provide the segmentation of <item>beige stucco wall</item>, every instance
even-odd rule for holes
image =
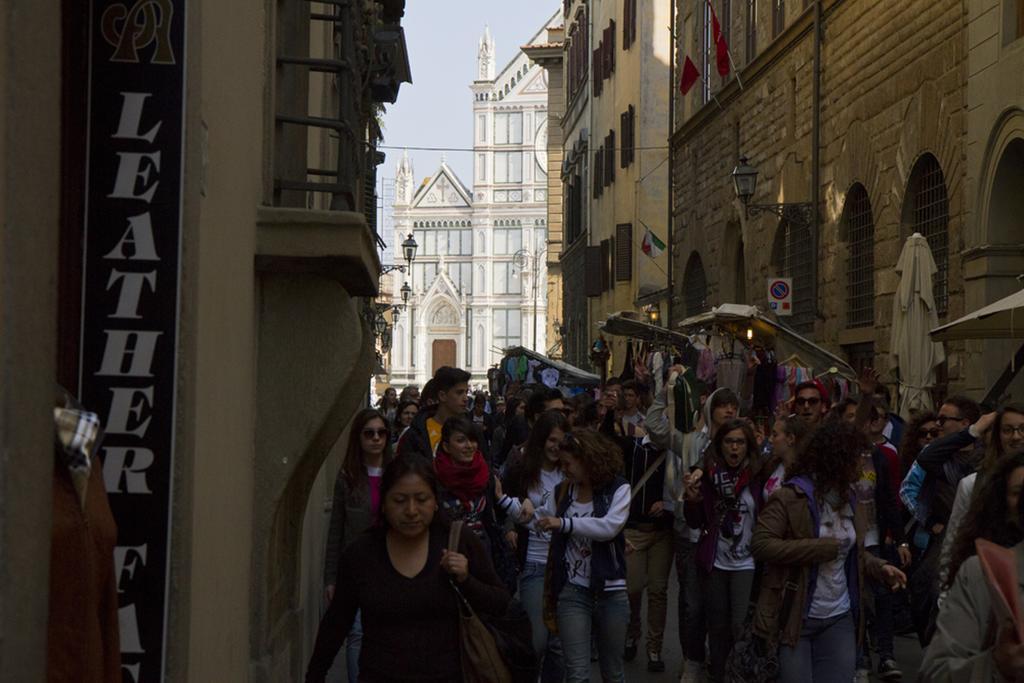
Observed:
[[[263,145],[265,69],[253,67],[264,62],[266,15],[237,0],[204,1],[190,24],[190,60],[200,66],[190,72],[189,97],[197,99],[198,111],[190,108],[188,147],[199,152],[188,157],[188,202],[196,207],[197,229],[186,234],[186,249],[195,253],[185,263],[196,270],[182,281],[195,308],[183,309],[183,315],[193,317],[195,360],[184,382],[194,383],[191,438],[180,454],[191,460],[187,486],[191,487],[190,528],[177,530],[175,542],[190,555],[188,595],[171,597],[171,604],[188,603],[187,680],[240,680],[248,677],[253,501],[255,318],[253,254],[255,249],[256,209],[262,198]],[[205,194],[195,193],[197,179],[205,188]]]
[[[669,92],[671,35],[669,31],[671,0],[649,0],[637,3],[636,40],[628,50],[623,50],[623,8],[620,2],[600,2],[590,5],[593,13],[592,50],[596,48],[610,20],[615,20],[615,67],[611,77],[604,81],[602,94],[592,99],[591,158],[611,129],[615,131],[615,179],[599,198],[591,199],[590,245],[615,236],[617,224],[631,223],[633,227],[632,254],[632,277],[627,281],[614,280],[614,289],[590,300],[591,328],[613,312],[636,309],[635,301],[640,290],[656,290],[668,287],[668,253],[653,260],[642,252],[641,245],[646,223],[667,243],[668,177]],[[620,116],[631,104],[636,110],[636,141],[637,149],[633,163],[625,169],[620,167],[622,136]],[[610,337],[612,373],[620,373],[625,356],[626,338]]]
[[[56,309],[60,150],[60,2],[53,0],[8,0],[0,14],[0,165],[0,326],[4,336],[0,348],[0,671],[5,681],[39,681],[45,678],[46,631],[53,452],[52,410],[56,375]]]

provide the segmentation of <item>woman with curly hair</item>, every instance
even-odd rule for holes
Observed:
[[[1024,511],[1021,494],[1024,483],[1024,454],[1017,453],[1001,459],[983,477],[952,546],[948,577],[944,580],[944,589],[949,591],[940,608],[935,633],[923,660],[922,680],[1024,680],[1024,646],[1003,635],[1004,624],[997,623],[990,604],[990,597],[976,554],[975,539],[985,539],[1005,547],[1014,547],[1018,565],[1024,561],[1024,546],[1019,545],[1024,538]]]
[[[741,419],[730,419],[716,431],[704,463],[704,471],[697,470],[683,478],[686,489],[685,520],[690,527],[702,531],[696,549],[696,558],[702,589],[707,598],[708,633],[710,646],[709,672],[711,680],[721,681],[725,672],[726,660],[734,642],[741,635],[749,604],[754,577],[755,563],[751,551],[751,540],[761,496],[761,486],[754,478],[760,467],[756,438],[748,421]]]
[[[623,454],[615,443],[597,432],[582,431],[567,434],[559,449],[566,480],[556,488],[554,496],[537,513],[536,531],[551,534],[549,560],[552,564],[545,607],[545,623],[555,622],[562,642],[567,682],[590,681],[591,627],[595,627],[599,663],[603,681],[610,683],[624,682],[623,648],[629,616],[629,605],[626,593],[626,573],[624,529],[630,507],[630,486],[622,476]]]
[[[863,543],[868,524],[863,506],[856,505],[852,489],[860,478],[862,455],[872,448],[863,432],[843,421],[828,421],[816,430],[787,472],[787,482],[769,497],[759,515],[752,541],[753,556],[764,565],[752,627],[755,634],[779,644],[780,682],[849,683],[853,678],[864,625],[861,599],[865,573],[893,588],[905,585],[906,577],[899,569],[866,552]]]
[[[533,528],[534,512],[547,506],[564,477],[560,464],[560,447],[569,429],[568,420],[562,412],[552,410],[541,413],[525,445],[523,458],[511,464],[501,479],[504,496],[497,502],[512,519],[517,521],[515,549],[520,570],[518,587],[520,600],[532,621],[534,651],[543,665],[542,681],[563,680],[561,645],[557,637],[552,637],[542,620],[544,597],[544,585],[548,555],[550,535]]]

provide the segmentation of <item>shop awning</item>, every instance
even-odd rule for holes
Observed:
[[[947,341],[971,339],[1024,339],[1024,289],[1008,296],[948,324],[938,327],[930,332],[932,339],[936,341]]]
[[[596,387],[600,385],[600,379],[599,375],[585,371],[567,363],[549,358],[537,352],[522,346],[504,348],[503,355],[503,364],[506,359],[524,356],[533,360],[539,361],[543,367],[549,367],[559,371],[560,375],[559,385],[587,387]]]
[[[774,349],[780,363],[795,355],[818,373],[828,372],[833,367],[840,374],[852,380],[857,376],[852,367],[839,357],[787,327],[770,319],[755,306],[732,304],[723,304],[709,311],[683,320],[676,326],[685,334],[714,333],[715,328],[726,331],[738,340],[747,342],[747,331],[751,329],[754,342]]]
[[[626,337],[650,342],[671,344],[681,349],[690,345],[690,339],[684,334],[637,319],[634,312],[627,311],[621,311],[609,315],[599,328],[603,333],[615,336]]]

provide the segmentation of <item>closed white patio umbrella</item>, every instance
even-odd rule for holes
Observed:
[[[909,419],[912,413],[931,410],[933,406],[930,390],[935,383],[935,368],[946,360],[943,346],[930,338],[929,334],[937,325],[937,315],[933,292],[933,277],[937,269],[925,236],[915,232],[905,243],[895,269],[900,277],[893,304],[893,321],[890,346],[893,365],[899,368],[899,413],[905,419]]]

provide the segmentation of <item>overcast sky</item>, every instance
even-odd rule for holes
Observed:
[[[388,106],[384,122],[384,146],[468,148],[472,146],[472,97],[469,86],[476,76],[476,59],[479,38],[488,24],[496,43],[498,72],[511,60],[521,45],[525,44],[561,6],[560,0],[408,0],[402,24],[405,30],[413,82],[402,85],[397,103]],[[418,182],[432,174],[440,163],[441,152],[409,150]],[[447,162],[466,185],[472,186],[472,157],[469,152],[446,152]],[[388,156],[380,174],[386,178],[393,178],[401,149],[384,149]]]

